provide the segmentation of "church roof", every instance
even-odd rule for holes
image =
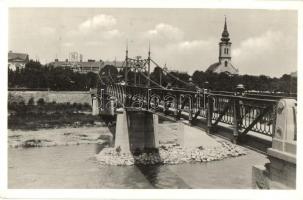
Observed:
[[[205,71],[208,72],[215,72],[218,67],[220,64],[221,63],[217,62],[209,66],[207,70]]]
[[[217,62],[209,66],[207,70],[206,71],[206,72],[213,73],[221,73],[234,74],[238,74],[238,69],[235,68],[231,63],[232,62],[228,62],[227,68],[223,63]]]

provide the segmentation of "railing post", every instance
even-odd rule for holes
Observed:
[[[178,94],[176,96],[176,101],[175,99],[176,102],[174,114],[175,119],[178,120],[179,120],[179,116],[178,118],[179,114],[179,108],[181,100],[180,98],[182,97]]]
[[[233,100],[233,143],[236,143],[237,140],[239,135],[239,122],[240,116],[239,103],[239,99],[235,97]]]
[[[192,99],[189,99],[189,122],[191,126],[192,124]]]
[[[105,106],[104,99],[104,89],[101,89],[100,94],[100,106],[99,106],[101,111],[104,111],[104,104]]]
[[[174,100],[174,113],[175,119],[178,114],[178,95],[176,95],[176,98]]]
[[[208,130],[207,130],[209,134],[211,133],[212,125],[213,109],[213,99],[211,95],[208,95],[207,100],[207,126]]]
[[[147,110],[151,109],[150,108],[150,95],[151,89],[148,88],[147,91]]]
[[[240,107],[239,98],[236,97],[239,96],[243,96],[244,94],[244,85],[242,84],[238,84],[236,87],[235,98],[234,96],[233,103],[233,143],[234,143],[238,142],[239,132],[241,121],[240,111]]]

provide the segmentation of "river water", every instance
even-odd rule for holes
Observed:
[[[9,148],[8,153],[8,187],[21,189],[34,188],[57,189],[73,189],[78,188],[89,189],[107,188],[116,189],[121,188],[138,189],[142,188],[146,189],[153,188],[202,188],[206,189],[217,188],[237,189],[246,188],[251,188],[251,167],[254,165],[263,165],[268,161],[264,155],[248,150],[248,155],[205,163],[173,165],[141,166],[111,166],[99,165],[94,156],[103,148],[95,144],[84,144],[76,146],[61,146],[23,149],[21,148]]]

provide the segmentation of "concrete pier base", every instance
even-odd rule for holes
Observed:
[[[98,101],[97,97],[93,97],[92,100],[92,115],[97,116],[95,115],[99,115],[99,108]]]
[[[121,152],[125,153],[129,153],[137,151],[141,151],[150,149],[156,150],[159,146],[158,127],[158,116],[149,112],[145,111],[128,111],[124,110],[117,113],[116,131],[115,138],[115,148],[119,148]]]
[[[130,150],[129,133],[128,128],[126,111],[122,110],[118,112],[117,111],[116,128],[115,139],[114,144],[115,142],[115,148],[120,148],[121,152],[124,153],[131,153]]]

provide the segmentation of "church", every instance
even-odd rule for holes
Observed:
[[[225,73],[229,75],[235,75],[239,73],[238,69],[237,69],[232,65],[231,60],[231,44],[228,31],[227,28],[226,19],[225,17],[224,31],[223,29],[221,40],[219,44],[219,62],[217,62],[209,66],[206,72],[211,73]]]

